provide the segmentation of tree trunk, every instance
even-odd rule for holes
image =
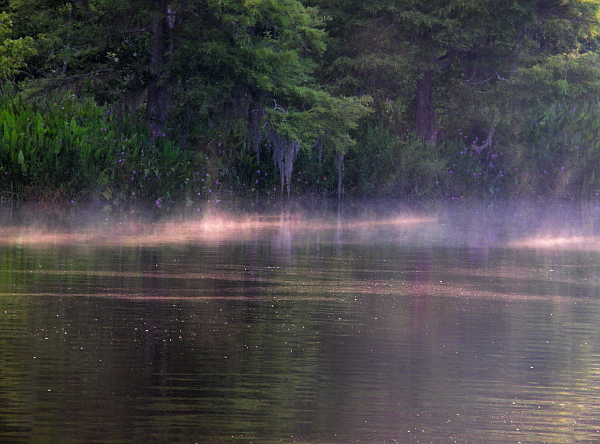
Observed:
[[[251,146],[254,153],[255,153],[257,162],[260,162],[260,153],[262,137],[262,128],[264,120],[265,111],[255,97],[249,94],[248,103],[248,108],[246,114],[246,121],[248,142]]]
[[[416,131],[420,138],[424,140],[431,141],[435,141],[435,127],[436,129],[435,115],[433,107],[433,72],[429,70],[424,73],[422,78],[417,82],[416,101]]]
[[[148,86],[147,95],[147,114],[148,126],[152,141],[165,132],[167,108],[167,99],[166,88],[161,78],[163,73],[162,70],[166,50],[167,30],[166,7],[163,1],[157,0],[155,3],[157,8],[151,20],[151,29],[149,41],[150,62],[150,66],[153,77]]]
[[[86,19],[90,19],[91,16],[90,11],[89,4],[89,0],[77,0],[76,2],[83,12],[83,14]]]
[[[340,153],[336,153],[336,157],[335,161],[337,172],[338,180],[337,191],[337,195],[338,199],[341,199],[343,194],[343,170],[344,154]]]

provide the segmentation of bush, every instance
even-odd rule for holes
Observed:
[[[201,197],[203,193],[198,171],[202,166],[192,162],[191,153],[180,149],[166,137],[160,137],[151,142],[146,127],[133,121],[123,122],[117,120],[108,108],[98,105],[91,99],[65,95],[43,102],[26,101],[16,95],[4,93],[0,99],[0,184],[2,190],[12,193],[19,202],[34,201],[57,205],[67,202],[98,202],[111,208],[138,205],[162,207],[171,202]]]
[[[357,144],[346,158],[346,177],[347,189],[350,193],[363,197],[421,198],[430,197],[441,197],[444,193],[447,176],[446,160],[442,156],[443,152],[440,147],[421,141],[413,134],[401,137],[392,133],[389,129],[382,126],[367,126],[359,135]]]
[[[568,106],[564,104],[555,104],[532,118],[519,135],[519,143],[513,143],[510,150],[511,168],[514,178],[512,185],[512,193],[529,194],[536,196],[549,196],[561,198],[578,199],[598,198],[600,194],[600,171],[597,167],[600,163],[600,106],[596,103],[588,103],[575,106]]]

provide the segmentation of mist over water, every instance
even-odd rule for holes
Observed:
[[[375,241],[383,239],[388,242],[474,247],[582,248],[593,249],[598,247],[600,204],[526,201],[483,203],[472,202],[408,205],[393,201],[375,202],[356,201],[307,203],[300,201],[261,206],[258,210],[251,208],[232,209],[210,208],[202,213],[163,216],[159,219],[149,217],[140,212],[116,216],[103,214],[99,211],[75,211],[64,214],[47,214],[42,211],[0,212],[1,221],[0,242],[31,243],[41,245],[48,243],[147,244],[199,242],[216,242],[246,238],[260,232],[287,234],[294,237],[310,236],[316,233],[334,234],[343,237],[344,242]]]
[[[254,211],[214,209],[205,213],[152,220],[137,215],[121,218],[94,212],[64,215],[4,214],[0,241],[0,442],[15,443],[240,443],[265,442],[342,443],[510,443],[597,442],[600,438],[600,253],[597,206],[550,203],[434,204],[413,207],[392,202],[308,205],[301,202]]]

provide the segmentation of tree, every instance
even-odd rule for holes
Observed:
[[[492,135],[500,102],[510,102],[517,86],[523,84],[529,70],[541,69],[554,57],[564,54],[571,58],[562,58],[564,66],[575,63],[578,56],[595,48],[595,38],[598,28],[598,2],[582,0],[550,0],[522,1],[492,0],[482,1],[466,0],[434,1],[412,0],[357,1],[351,2],[314,0],[334,18],[330,23],[330,31],[338,44],[332,46],[332,67],[328,80],[348,92],[366,91],[375,97],[380,115],[394,111],[401,115],[398,120],[412,120],[414,129],[424,141],[435,139],[437,130],[448,120],[463,121],[458,125],[466,125],[465,109],[485,115],[490,124],[488,135]]]
[[[147,0],[139,1],[101,0],[12,0],[10,13],[21,22],[21,34],[42,34],[38,47],[39,57],[30,74],[39,80],[33,83],[45,88],[67,87],[93,93],[98,101],[118,104],[125,113],[145,105],[147,123],[152,139],[160,135],[173,136],[189,149],[206,150],[211,146],[219,146],[221,153],[238,151],[247,146],[258,156],[269,146],[281,177],[281,189],[289,190],[295,157],[300,149],[311,149],[317,140],[326,140],[325,146],[343,155],[347,144],[353,143],[348,133],[368,110],[368,99],[336,97],[317,84],[313,76],[317,60],[325,50],[323,22],[316,9],[306,7],[298,0],[257,0],[245,2],[234,0]],[[340,115],[339,108],[348,111]]]
[[[13,23],[9,16],[6,12],[0,12],[0,40],[2,43],[0,46],[0,79],[4,79],[18,74],[21,69],[27,66],[26,60],[36,55],[36,51],[34,47],[34,41],[32,37],[28,36],[15,39],[10,38],[13,27]]]
[[[294,161],[300,149],[311,149],[318,140],[342,155],[347,145],[352,143],[349,132],[360,118],[368,113],[368,99],[358,100],[354,98],[335,97],[316,84],[313,75],[317,60],[325,49],[322,19],[314,8],[306,8],[298,0],[240,2],[233,0],[217,0],[210,2],[189,2],[181,6],[184,18],[173,40],[176,48],[167,64],[168,79],[179,86],[182,100],[187,105],[180,108],[180,116],[189,128],[189,117],[181,116],[194,109],[194,119],[199,119],[206,124],[195,134],[216,133],[221,149],[239,151],[243,145],[250,147],[259,158],[262,146],[269,146],[280,175],[281,189],[289,193]],[[340,109],[348,111],[341,116]]]

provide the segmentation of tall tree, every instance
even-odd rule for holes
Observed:
[[[167,110],[167,90],[166,86],[162,81],[163,74],[168,42],[168,15],[170,8],[164,0],[153,0],[153,6],[149,19],[149,41],[148,45],[149,59],[149,70],[151,78],[149,80],[147,90],[147,108],[148,124],[151,136],[153,139],[160,135],[166,128]]]
[[[577,55],[588,50],[596,35],[598,22],[598,2],[583,0],[524,0],[518,1],[496,0],[385,0],[373,2],[359,0],[354,2],[313,0],[334,18],[330,23],[330,31],[339,45],[333,47],[336,57],[330,79],[348,91],[359,89],[373,94],[379,104],[378,109],[385,111],[392,107],[402,113],[402,120],[408,119],[423,140],[435,139],[441,115],[460,117],[468,106],[498,99],[498,91],[507,92],[507,84],[515,80],[521,70],[543,66],[549,58],[561,54]],[[490,121],[496,119],[495,114],[488,112]]]
[[[325,140],[325,146],[341,154],[352,141],[349,135],[357,120],[368,112],[368,99],[361,100],[332,96],[317,84],[313,76],[317,60],[325,49],[321,18],[315,9],[306,7],[296,0],[240,2],[235,0],[213,0],[209,1],[190,1],[180,5],[183,17],[174,38],[177,50],[172,52],[167,68],[169,79],[180,86],[181,100],[188,105],[180,109],[180,116],[194,109],[193,118],[205,123],[196,134],[215,133],[223,149],[238,150],[243,146],[249,146],[259,156],[262,147],[268,146],[280,174],[282,188],[289,193],[294,161],[300,149],[311,149],[317,140]],[[338,109],[346,109],[347,113],[340,115]]]
[[[46,86],[64,85],[88,89],[100,100],[120,103],[134,109],[143,96],[151,138],[169,132],[169,125],[178,125],[178,136],[188,148],[203,149],[211,144],[229,145],[222,150],[239,150],[244,146],[250,146],[258,156],[262,147],[269,146],[282,179],[282,188],[289,190],[294,161],[299,149],[310,149],[318,139],[325,140],[325,145],[342,156],[348,143],[352,143],[349,132],[359,118],[368,112],[368,99],[360,100],[333,96],[318,85],[313,77],[316,61],[325,50],[323,22],[316,9],[306,7],[298,0],[256,0],[248,3],[235,0],[153,0],[129,1],[115,0],[12,0],[12,16],[20,18],[22,33],[43,34],[39,47],[40,56],[32,74],[41,80],[38,84]],[[342,116],[336,110],[341,108],[349,111]]]

